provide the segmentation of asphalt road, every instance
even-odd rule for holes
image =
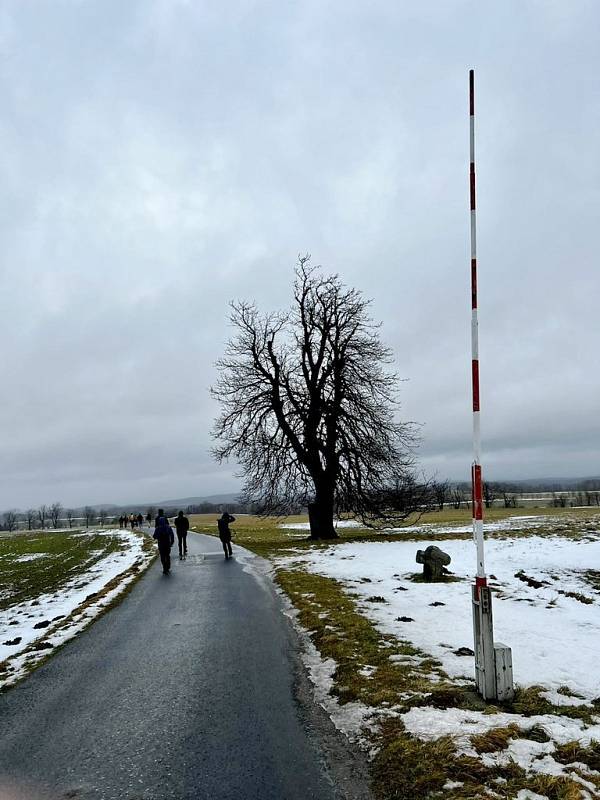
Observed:
[[[328,800],[365,795],[352,774],[356,764],[308,698],[298,659],[298,645],[269,582],[256,567],[258,561],[237,547],[237,557],[225,562],[218,539],[190,533],[188,561],[174,559],[171,576],[163,576],[157,561],[117,608],[113,609],[17,686],[0,696],[0,800],[91,798],[134,800],[259,800]]]

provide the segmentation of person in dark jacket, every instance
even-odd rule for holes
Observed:
[[[164,511],[160,509],[156,520],[153,538],[157,540],[158,547],[162,565],[163,565],[163,574],[169,574],[171,565],[170,556],[170,551],[174,541],[174,533],[167,519],[164,515]]]
[[[179,559],[181,560],[186,558],[187,554],[187,533],[189,529],[189,522],[188,518],[184,516],[183,512],[179,511],[178,515],[175,519],[175,525],[178,541]]]
[[[225,555],[225,559],[232,557],[232,552],[231,539],[232,535],[228,524],[235,521],[235,517],[225,512],[217,522],[219,533],[219,537],[222,543]]]

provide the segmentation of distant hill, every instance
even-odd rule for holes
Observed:
[[[188,506],[197,505],[204,502],[216,504],[235,503],[239,496],[239,492],[235,493],[226,493],[207,496],[199,496],[164,500],[158,501],[154,500],[137,503],[136,502],[121,504],[108,503],[104,504],[94,504],[89,506],[95,511],[105,510],[111,513],[122,511],[144,510],[150,507],[158,508],[163,507],[167,508],[180,507],[184,509]],[[75,509],[76,512],[83,512],[84,505]]]
[[[149,501],[141,503],[127,503],[123,504],[105,503],[90,504],[89,507],[97,513],[103,510],[114,516],[116,514],[123,512],[142,511],[145,515],[145,510],[150,507],[159,508],[167,508],[172,509],[176,507],[183,510],[189,506],[194,506],[202,503],[221,504],[235,503],[239,496],[239,492],[235,493],[227,493],[198,497],[190,497],[158,501]],[[82,516],[85,506],[72,507],[76,516]]]
[[[177,506],[186,507],[192,505],[198,505],[202,503],[224,504],[237,502],[240,492],[228,493],[199,497],[192,497],[180,498],[172,500],[165,500],[148,505],[154,505],[162,507],[170,507]]]

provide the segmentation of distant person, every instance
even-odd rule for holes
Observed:
[[[129,521],[131,526],[131,530],[133,531],[136,524],[136,519],[134,515],[132,513],[129,518]]]
[[[140,513],[138,513],[137,518],[137,522],[138,528],[142,529],[144,519],[142,514]]]
[[[120,529],[122,529],[124,525],[124,518],[122,514],[119,518],[119,525]]]
[[[148,525],[149,527],[152,521],[152,516],[150,512],[148,512],[146,516],[146,521]]]
[[[179,555],[180,560],[187,558],[187,533],[189,529],[189,521],[182,511],[179,511],[178,515],[175,519],[175,526],[177,534]]]
[[[219,537],[221,541],[225,555],[226,560],[232,557],[232,550],[231,541],[232,535],[228,524],[235,521],[235,517],[225,512],[217,522],[219,533]]]
[[[158,548],[163,569],[163,574],[169,574],[171,565],[170,552],[172,546],[174,542],[174,533],[162,509],[159,509],[158,515],[156,519],[156,523],[153,538],[157,540]]]

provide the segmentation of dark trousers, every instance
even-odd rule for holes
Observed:
[[[232,551],[231,540],[230,538],[224,539],[226,538],[221,538],[221,540],[225,555],[226,559],[232,556]]]
[[[163,546],[159,545],[159,552],[162,565],[165,573],[170,571],[171,564],[170,553],[170,546]]]
[[[179,532],[178,530],[177,534],[178,544],[179,556],[186,555],[187,553],[187,531]]]

